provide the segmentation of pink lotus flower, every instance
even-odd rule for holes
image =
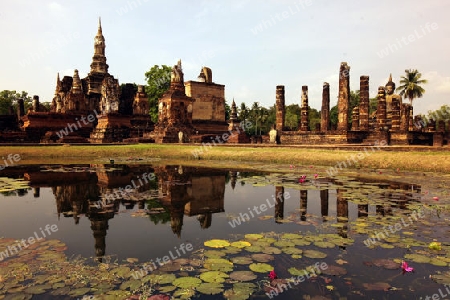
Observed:
[[[314,178],[317,179],[318,178],[318,174],[314,174]]]
[[[294,167],[291,163],[290,168],[291,169]]]
[[[440,198],[436,196],[432,198],[434,199],[432,200],[438,201],[439,199]]]
[[[305,181],[305,179],[301,178],[297,181],[299,181],[299,183],[304,183]]]
[[[408,272],[413,272],[414,270],[414,268],[408,266],[408,264],[404,261],[403,260],[401,266],[403,273]]]
[[[270,270],[269,277],[271,281],[278,278],[274,270],[272,270],[271,272]]]

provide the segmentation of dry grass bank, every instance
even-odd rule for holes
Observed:
[[[219,162],[222,164],[226,161],[235,162],[252,162],[272,164],[316,165],[329,166],[334,166],[341,162],[347,162],[352,167],[411,170],[450,173],[450,151],[446,150],[438,151],[419,151],[415,150],[407,151],[403,148],[399,151],[389,147],[380,150],[376,149],[344,150],[339,150],[323,148],[309,149],[297,147],[263,147],[241,146],[237,147],[227,146],[217,146],[204,149],[203,153],[196,159],[192,152],[199,149],[199,145],[159,144],[137,144],[135,145],[98,145],[92,146],[88,145],[56,146],[0,146],[0,155],[5,158],[10,154],[20,154],[21,158],[20,164],[58,163],[56,164],[71,163],[105,163],[111,158],[118,160],[123,160],[129,157],[145,158],[141,161],[148,163],[150,159],[167,160],[175,160],[193,164],[204,165],[206,160]]]

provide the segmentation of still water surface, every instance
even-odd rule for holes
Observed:
[[[25,179],[30,188],[3,192],[0,198],[0,237],[19,239],[43,237],[45,225],[57,225],[57,230],[46,236],[66,243],[65,255],[70,258],[81,256],[87,259],[85,263],[94,266],[101,262],[127,263],[127,259],[139,259],[134,269],[139,269],[139,263],[161,260],[166,256],[173,258],[189,258],[212,248],[205,247],[204,242],[213,239],[224,239],[231,242],[241,240],[249,233],[263,233],[280,240],[284,233],[298,233],[313,243],[296,248],[318,250],[326,254],[325,258],[292,257],[285,253],[274,255],[275,259],[269,262],[280,278],[292,277],[288,270],[291,266],[300,269],[318,262],[346,269],[346,274],[320,275],[299,284],[278,295],[276,299],[338,299],[343,296],[349,299],[419,299],[446,289],[429,278],[431,274],[448,271],[448,267],[410,262],[416,272],[403,274],[401,268],[390,270],[376,265],[376,259],[402,259],[407,252],[431,255],[420,248],[399,245],[403,239],[412,237],[425,245],[437,238],[445,247],[437,255],[447,257],[448,231],[445,227],[445,210],[438,216],[430,205],[425,219],[413,219],[409,224],[406,218],[424,203],[433,204],[416,182],[357,179],[345,176],[330,179],[308,171],[305,180],[298,174],[269,173],[176,166],[126,165],[49,165],[45,166],[21,166],[4,170],[2,177]],[[313,237],[321,234],[330,234],[350,241],[346,244],[317,247]],[[370,235],[363,228],[372,228],[372,233],[385,232],[384,236],[395,240],[377,240],[378,244],[389,246],[369,248],[363,243]],[[258,286],[252,297],[267,298],[261,280],[268,280],[268,273],[257,273],[258,278],[253,281]],[[402,227],[394,233],[387,230],[383,222],[390,219],[399,222],[403,219]],[[226,258],[237,256],[249,256],[254,253],[244,249],[238,254],[227,254]],[[222,295],[208,296],[196,292],[195,296],[204,299],[222,299]],[[50,299],[50,290],[43,294],[34,295],[33,299]],[[191,251],[181,251],[182,245],[192,244]],[[235,265],[235,270],[249,270],[248,266]],[[378,282],[387,284],[384,289],[371,285]],[[180,276],[198,276],[199,272],[185,273]],[[225,289],[230,288],[233,281],[225,282]],[[16,258],[12,255],[4,263],[11,262]],[[3,286],[2,294],[9,293]]]

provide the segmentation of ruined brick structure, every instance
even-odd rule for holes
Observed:
[[[340,67],[339,76],[339,83],[338,108],[338,118],[337,131],[344,131],[348,130],[348,115],[349,111],[350,81],[350,67],[346,62],[342,62]]]
[[[321,124],[320,126],[321,132],[326,132],[330,130],[330,118],[329,114],[330,108],[330,88],[329,83],[325,82],[323,83],[322,96],[321,117]]]
[[[309,109],[308,102],[308,87],[306,86],[302,86],[301,105],[300,127],[300,131],[309,131],[309,112],[308,107]]]
[[[364,131],[368,131],[369,129],[369,76],[360,76],[360,95],[359,116],[359,130]]]
[[[282,85],[278,85],[276,88],[276,104],[275,102],[276,108],[276,120],[275,129],[280,132],[283,130],[285,119],[285,87]]]

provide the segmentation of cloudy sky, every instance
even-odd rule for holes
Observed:
[[[123,83],[132,82],[145,85],[145,73],[154,65],[173,65],[181,58],[186,80],[196,80],[202,66],[209,66],[213,72],[213,82],[224,84],[228,104],[234,98],[237,104],[258,102],[266,108],[274,104],[276,85],[285,85],[287,104],[300,103],[301,85],[308,85],[310,106],[320,110],[323,82],[330,82],[331,105],[337,104],[339,64],[344,61],[350,65],[350,88],[358,91],[360,75],[370,75],[370,92],[373,97],[379,85],[385,85],[391,72],[397,85],[406,68],[418,69],[428,81],[424,97],[414,101],[415,113],[424,113],[450,103],[450,0],[436,0],[363,1],[357,0],[226,0],[157,1],[153,0],[65,1],[35,0],[2,0],[0,4],[0,54],[0,90],[25,90],[31,95],[39,95],[42,101],[51,101],[55,87],[56,73],[72,76],[75,68],[83,78],[89,71],[94,49],[93,42],[100,16],[106,43],[106,53],[109,72]]]

